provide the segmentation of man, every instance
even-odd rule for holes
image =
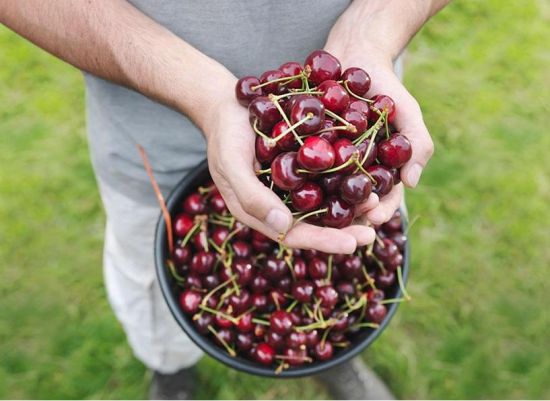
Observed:
[[[168,312],[161,296],[153,271],[153,229],[159,212],[135,146],[139,143],[146,149],[162,191],[167,192],[207,154],[211,173],[230,210],[238,219],[273,238],[286,232],[285,243],[291,247],[319,249],[326,252],[351,253],[356,247],[374,241],[374,231],[366,225],[355,225],[339,230],[302,224],[292,228],[292,216],[283,203],[256,179],[253,168],[254,158],[253,134],[249,128],[247,111],[234,100],[236,77],[260,73],[290,60],[302,61],[314,49],[323,48],[339,58],[343,66],[361,66],[371,75],[373,86],[368,94],[383,93],[393,97],[398,109],[395,126],[412,141],[413,157],[402,169],[402,182],[414,188],[434,148],[417,103],[402,85],[393,70],[393,62],[422,25],[449,1],[443,0],[311,0],[307,1],[177,0],[17,0],[2,0],[0,4],[0,21],[51,53],[85,71],[89,141],[92,159],[107,217],[104,262],[105,280],[110,301],[117,316],[123,325],[135,355],[155,372],[151,396],[173,398],[190,396],[194,363],[201,357],[201,352],[185,337]],[[325,378],[335,398],[366,397],[389,397],[389,393],[364,393],[373,389],[367,370],[358,360],[351,365],[335,370]],[[366,220],[376,225],[388,220],[402,198],[403,185],[399,185],[381,201],[374,194],[362,208]]]

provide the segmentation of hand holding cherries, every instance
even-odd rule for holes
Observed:
[[[397,112],[395,102],[388,96],[381,94],[366,98],[371,82],[368,72],[356,67],[350,67],[343,71],[339,61],[326,51],[316,50],[307,57],[303,66],[295,62],[287,62],[275,70],[266,71],[259,78],[251,76],[241,78],[235,88],[237,101],[248,108],[250,124],[256,135],[255,154],[262,167],[258,172],[261,180],[278,194],[291,210],[298,222],[303,220],[316,225],[338,228],[349,226],[355,217],[355,206],[366,202],[372,191],[382,197],[400,182],[400,169],[412,156],[411,142],[392,127]]]

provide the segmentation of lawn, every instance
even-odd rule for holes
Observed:
[[[550,398],[550,295],[550,134],[550,50],[550,2],[544,1],[463,0],[454,2],[428,25],[410,45],[405,81],[422,106],[437,149],[418,189],[408,192],[409,211],[418,219],[411,231],[413,258],[409,287],[414,300],[400,308],[389,329],[363,356],[401,398]],[[0,27],[0,294],[0,398],[144,398],[149,377],[145,368],[133,357],[122,332],[107,303],[102,283],[101,256],[104,218],[88,156],[85,133],[83,85],[81,74]],[[207,358],[200,363],[201,398],[323,398],[327,395],[311,380],[278,382],[236,373]]]

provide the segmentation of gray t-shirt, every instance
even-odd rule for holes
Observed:
[[[338,17],[350,4],[350,0],[310,0],[304,1],[274,0],[129,0],[140,10],[204,53],[218,61],[239,77],[275,68],[287,61],[303,61],[312,50],[322,48],[332,26]],[[137,142],[146,149],[159,184],[165,193],[170,189],[199,162],[205,158],[205,142],[199,130],[184,115],[147,98],[136,92],[111,83],[86,73],[88,134],[93,165],[99,179],[123,194],[143,203],[153,204],[155,200],[136,146]]]

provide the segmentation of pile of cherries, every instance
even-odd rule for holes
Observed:
[[[362,68],[350,67],[343,71],[338,60],[326,51],[316,50],[307,57],[303,66],[296,62],[287,62],[277,69],[264,72],[260,77],[248,76],[241,78],[236,85],[236,97],[241,104],[248,107],[251,126],[256,134],[255,153],[263,168],[257,172],[265,184],[269,186],[290,206],[296,217],[318,225],[340,228],[350,225],[354,218],[354,207],[367,199],[372,191],[382,197],[400,182],[400,168],[411,158],[412,150],[409,140],[397,132],[392,125],[396,115],[396,103],[388,96],[380,94],[365,98],[372,82],[369,76]]]
[[[398,210],[390,221],[377,228],[376,242],[349,255],[327,254],[312,250],[289,249],[237,221],[229,212],[223,199],[211,181],[185,198],[180,208],[172,218],[172,227],[175,246],[167,264],[180,289],[179,299],[182,310],[189,315],[197,331],[208,337],[231,355],[244,357],[263,365],[273,366],[277,373],[286,368],[331,359],[338,348],[350,347],[357,333],[377,328],[387,315],[387,304],[403,300],[388,298],[400,287],[405,295],[401,272],[406,237],[402,231],[401,216]]]

